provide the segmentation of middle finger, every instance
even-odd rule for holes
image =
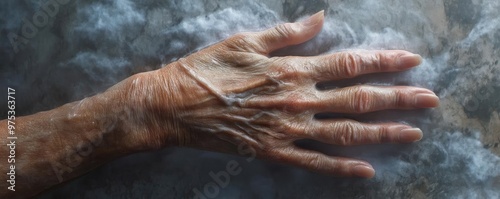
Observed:
[[[387,87],[363,85],[359,85],[349,87],[325,91],[319,91],[316,95],[316,103],[312,103],[313,107],[309,107],[316,111],[343,113],[354,113],[352,114],[363,113],[391,109],[405,109],[430,108],[438,106],[439,99],[432,91],[421,88],[406,86],[393,86]]]

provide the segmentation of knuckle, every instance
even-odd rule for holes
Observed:
[[[381,72],[390,70],[390,66],[391,67],[389,63],[391,62],[388,56],[389,56],[386,52],[374,51],[370,51],[372,52],[363,53],[358,55],[358,64],[360,71],[358,72],[364,72],[360,70],[366,70],[369,72]]]
[[[264,155],[271,156],[275,154],[275,150],[274,146],[267,144],[262,144],[257,147],[261,154],[262,153]]]
[[[234,34],[231,38],[232,40],[239,41],[247,41],[245,40],[249,37],[249,33],[236,33],[238,34]]]
[[[297,129],[296,125],[292,125],[292,123],[288,122],[283,122],[276,127],[277,131],[282,133],[285,134],[290,134],[294,135],[299,133],[298,127]]]
[[[283,81],[295,79],[303,76],[304,74],[298,70],[296,66],[293,61],[289,61],[288,59],[282,58],[275,58],[272,64],[272,67],[269,73],[271,77],[281,81]]]
[[[302,112],[313,106],[312,101],[313,100],[308,100],[307,96],[303,94],[298,92],[294,92],[286,96],[282,106],[283,106],[283,110],[286,112],[291,112],[293,113],[298,112]]]
[[[374,69],[374,71],[383,71],[383,66],[382,62],[383,56],[381,53],[376,53],[372,56],[370,56],[370,60],[372,64],[371,64]]]
[[[384,127],[380,127],[379,129],[378,127],[377,138],[376,142],[379,143],[384,143],[391,142],[392,140],[389,134],[389,132],[388,128]]]
[[[250,33],[237,33],[228,39],[228,47],[235,49],[245,49],[249,47],[253,47],[254,45],[254,43],[251,38],[252,38]]]
[[[353,110],[358,113],[364,113],[369,112],[372,108],[371,96],[371,92],[366,89],[365,87],[359,86],[355,88],[354,87],[353,95],[350,96],[352,96],[351,105]]]
[[[282,40],[287,40],[291,38],[295,31],[294,30],[291,23],[283,23],[278,25],[274,28],[275,32],[279,38],[284,39]]]
[[[357,140],[359,136],[359,131],[358,133],[359,128],[357,125],[351,122],[346,122],[342,124],[340,128],[340,133],[337,134],[338,137],[336,139],[338,143],[338,144],[346,146],[354,144],[356,140]]]
[[[296,130],[292,128],[291,129],[283,131],[278,132],[274,132],[271,134],[274,143],[271,145],[276,146],[283,144],[284,142],[288,142],[288,141],[293,139],[296,137],[298,137],[294,134]]]
[[[312,169],[314,170],[318,170],[324,168],[325,164],[323,158],[320,154],[310,154],[307,160],[307,166]]]
[[[393,106],[400,107],[405,107],[407,104],[405,100],[405,96],[406,96],[405,92],[404,92],[400,90],[394,90],[392,98]]]
[[[259,134],[261,140],[268,146],[279,146],[287,143],[291,140],[295,139],[298,135],[299,129],[292,123],[285,120],[274,119],[274,121],[268,122],[267,122],[266,126],[268,127],[264,128],[259,128],[262,134],[260,136]]]
[[[340,54],[340,66],[337,66],[341,69],[340,74],[341,74],[346,77],[351,78],[356,76],[360,73],[359,72],[361,66],[361,62],[362,62],[356,54],[352,53],[345,52]]]

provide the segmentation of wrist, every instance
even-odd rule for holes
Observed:
[[[138,149],[143,150],[151,150],[158,149],[178,144],[180,128],[177,111],[179,108],[178,90],[174,88],[180,84],[176,78],[177,74],[176,68],[172,64],[161,69],[153,71],[136,74],[126,79],[117,85],[107,90],[111,92],[115,90],[120,90],[118,95],[123,100],[121,105],[125,112],[120,120],[125,122],[123,128],[129,133],[128,137],[134,141],[133,145]]]
[[[87,171],[113,159],[141,150],[136,141],[131,138],[131,134],[124,123],[128,122],[124,107],[124,101],[118,96],[122,95],[118,90],[110,91],[75,102],[69,103],[55,109],[27,116],[16,118],[16,130],[20,135],[16,143],[22,151],[16,154],[16,180],[21,189],[27,190],[23,193],[19,192],[19,196],[26,196],[37,193],[53,185],[76,177]],[[23,186],[30,184],[31,188]]]
[[[149,109],[145,105],[151,91],[148,88],[151,83],[151,72],[147,72],[134,75],[126,79],[99,95],[92,97],[96,102],[93,108],[107,119],[108,124],[104,124],[102,128],[110,128],[113,132],[113,137],[117,137],[111,142],[116,142],[116,148],[129,152],[135,152],[154,149],[158,148],[161,143],[153,144],[155,139],[152,135],[151,122],[153,117]]]
[[[133,139],[133,132],[130,126],[133,114],[131,110],[127,105],[122,89],[109,89],[106,92],[71,103],[67,104],[47,113],[46,117],[51,118],[50,124],[57,134],[55,136],[60,138],[65,146],[78,146],[85,142],[90,142],[97,153],[104,153],[107,155],[121,155],[135,152],[141,149],[136,140]]]

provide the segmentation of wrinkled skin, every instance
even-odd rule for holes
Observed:
[[[434,107],[438,105],[438,97],[428,89],[403,86],[383,87],[360,85],[323,91],[317,89],[315,85],[319,82],[340,80],[370,73],[402,71],[412,68],[421,62],[420,56],[404,51],[360,51],[344,52],[312,57],[269,57],[270,53],[281,48],[302,43],[314,37],[322,28],[324,18],[321,12],[301,22],[284,24],[265,31],[253,33],[241,33],[166,66],[159,70],[133,76],[128,90],[131,105],[140,111],[136,119],[142,121],[136,131],[141,133],[141,138],[145,144],[156,148],[179,145],[229,153],[236,153],[238,146],[242,144],[248,146],[256,153],[257,157],[289,164],[316,171],[344,177],[374,177],[374,171],[370,164],[364,161],[342,157],[332,157],[313,151],[302,149],[294,145],[294,141],[301,139],[310,139],[341,146],[384,143],[409,143],[420,140],[423,134],[418,128],[396,123],[368,124],[348,119],[338,119],[317,120],[313,115],[322,112],[359,114],[388,109],[409,109]]]

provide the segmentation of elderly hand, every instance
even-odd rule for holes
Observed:
[[[312,38],[319,33],[323,25],[324,15],[320,12],[301,22],[282,24],[276,27],[262,32],[238,34],[171,64],[159,70],[136,75],[131,78],[128,87],[129,103],[139,112],[136,118],[140,124],[134,132],[140,134],[143,144],[155,148],[176,145],[187,146],[210,150],[234,153],[242,143],[253,150],[259,158],[268,159],[338,176],[351,177],[374,177],[374,171],[370,164],[364,161],[342,157],[331,157],[315,151],[303,149],[294,145],[294,141],[301,139],[312,139],[331,144],[344,146],[383,143],[409,143],[420,140],[422,136],[421,130],[404,124],[392,123],[370,124],[342,118],[320,120],[313,118],[315,114],[324,112],[358,114],[389,109],[407,109],[437,107],[439,99],[431,90],[406,86],[377,86],[359,85],[329,90],[318,90],[315,85],[320,82],[341,80],[371,73],[402,71],[412,68],[421,62],[421,56],[404,51],[362,51],[344,52],[312,57],[269,57],[270,53],[281,48],[302,43]]]

